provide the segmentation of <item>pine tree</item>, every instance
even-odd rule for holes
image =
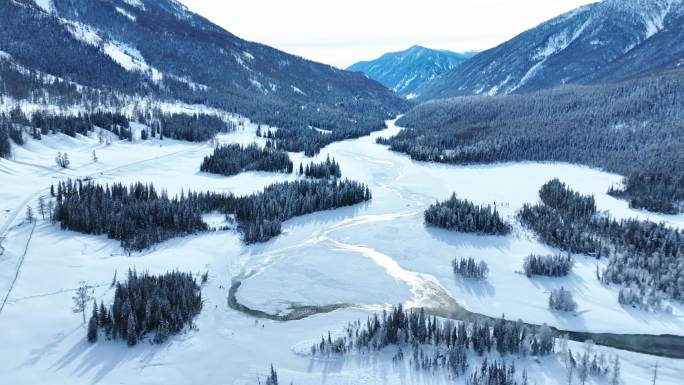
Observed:
[[[93,343],[97,341],[98,333],[98,321],[99,317],[97,307],[97,303],[93,300],[93,309],[92,314],[89,320],[88,326],[87,339],[89,342]]]
[[[129,311],[127,322],[126,330],[127,334],[127,343],[130,347],[136,345],[138,341],[136,327],[136,322],[135,317],[132,311]]]
[[[613,363],[611,379],[611,385],[619,385],[621,381],[620,380],[620,363],[619,358],[616,354],[613,359]]]

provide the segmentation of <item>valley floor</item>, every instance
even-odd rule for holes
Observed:
[[[251,172],[227,178],[199,172],[199,163],[213,149],[207,144],[191,144],[169,140],[101,145],[96,138],[51,136],[15,148],[14,160],[0,160],[0,235],[5,236],[0,255],[0,300],[9,293],[0,313],[0,382],[25,385],[41,382],[72,384],[256,384],[274,363],[282,383],[309,384],[437,384],[454,382],[441,374],[416,371],[404,363],[392,364],[393,351],[335,358],[310,357],[307,348],[330,330],[340,330],[347,322],[368,317],[368,311],[402,303],[412,306],[435,306],[435,287],[470,311],[578,331],[684,335],[684,307],[674,303],[672,315],[650,313],[622,307],[617,302],[618,287],[603,286],[595,277],[596,266],[606,262],[577,255],[574,273],[563,279],[527,278],[521,271],[524,256],[558,252],[544,245],[517,224],[512,235],[503,237],[479,236],[449,232],[424,226],[422,216],[425,207],[456,192],[459,197],[496,206],[511,221],[522,204],[537,201],[539,187],[556,176],[578,192],[595,194],[598,208],[618,218],[648,218],[684,229],[684,215],[666,216],[628,209],[627,203],[605,194],[609,187],[620,182],[620,176],[574,165],[526,163],[463,167],[416,162],[375,143],[375,138],[394,134],[400,129],[390,122],[389,128],[368,137],[336,143],[325,148],[316,160],[334,157],[341,165],[343,176],[369,184],[374,199],[367,204],[304,216],[285,222],[282,235],[262,244],[244,246],[235,231],[219,231],[170,240],[144,253],[125,255],[115,240],[64,231],[41,219],[34,226],[23,221],[26,204],[36,208],[36,198],[48,194],[49,185],[63,178],[91,176],[101,183],[147,181],[174,194],[193,189],[244,194],[257,191],[274,182],[295,179],[294,175]],[[130,349],[120,342],[86,343],[81,315],[72,313],[72,294],[82,280],[96,286],[95,295],[107,302],[113,294],[110,284],[115,273],[122,280],[130,267],[155,273],[178,269],[195,273],[209,272],[209,281],[203,286],[204,308],[196,320],[196,329],[175,337],[161,347],[144,343]],[[684,360],[666,359],[600,347],[596,349],[621,356],[623,384],[645,384],[651,379],[654,362],[659,364],[658,384],[680,384],[684,373]],[[232,280],[242,281],[236,299],[247,307],[279,315],[301,305],[351,304],[355,307],[286,322],[257,319],[229,308],[227,299]],[[516,359],[516,368],[527,368],[532,384],[559,384],[565,375],[557,355],[538,360]],[[455,280],[450,263],[454,257],[472,257],[486,261],[492,271],[485,284]],[[572,290],[580,307],[576,315],[564,315],[547,310],[548,291],[561,285]],[[255,141],[255,125],[247,124],[244,130],[219,136],[221,143]],[[57,151],[67,151],[73,166],[64,171],[53,164]],[[300,154],[290,154],[295,164],[311,161]],[[607,384],[605,377],[589,383]],[[91,161],[95,149],[99,162]],[[583,349],[573,342],[573,351]]]

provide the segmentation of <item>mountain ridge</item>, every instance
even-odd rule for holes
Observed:
[[[684,0],[628,0],[624,1],[606,0],[581,7],[556,17],[518,35],[512,39],[477,55],[462,65],[420,86],[416,91],[421,100],[478,94],[495,95],[535,91],[569,83],[592,84],[618,80],[641,74],[678,67],[676,63],[684,57],[684,50],[675,43],[684,39]],[[652,60],[655,52],[659,53],[657,60]]]
[[[361,61],[349,66],[347,70],[365,73],[370,78],[376,80],[393,91],[403,95],[409,95],[421,84],[455,67],[472,56],[471,52],[463,54],[450,51],[426,48],[419,45],[414,45],[406,50],[386,53],[375,59],[366,61]]]
[[[150,1],[146,0],[9,0],[0,4],[0,16],[4,21],[0,38],[0,50],[24,67],[109,93],[155,97],[162,100],[171,99],[191,104],[202,104],[240,114],[259,122],[284,128],[303,129],[313,126],[334,130],[363,132],[384,127],[385,120],[407,109],[409,104],[378,83],[361,75],[341,70],[289,54],[262,44],[246,41],[192,12],[175,0]],[[22,79],[7,77],[13,83],[8,89],[22,88],[30,90],[9,95],[18,99],[27,98],[26,92],[38,95],[41,91],[25,85],[32,82],[25,73]]]

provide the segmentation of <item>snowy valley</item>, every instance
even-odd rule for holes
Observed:
[[[682,385],[684,376],[684,74],[680,35],[684,36],[684,0],[607,0],[578,8],[531,29],[492,49],[460,55],[417,46],[342,70],[237,37],[175,0],[6,0],[0,8],[0,98],[0,330],[0,384],[85,384],[502,385]]]
[[[48,186],[61,178],[90,176],[100,183],[148,181],[172,195],[188,189],[250,193],[276,181],[297,178],[279,173],[248,172],[227,178],[198,172],[199,161],[213,149],[207,144],[192,145],[167,139],[138,143],[118,142],[102,147],[94,137],[53,136],[30,142],[15,154],[14,161],[3,161],[3,184],[16,186],[12,194],[3,194],[3,217],[7,230],[3,244],[3,288],[10,291],[0,319],[7,332],[2,335],[2,346],[13,347],[3,353],[2,377],[14,383],[35,383],[47,374],[58,383],[110,383],[127,376],[130,383],[156,383],[174,377],[181,383],[253,383],[274,363],[281,378],[298,384],[339,383],[451,382],[443,373],[419,371],[392,361],[392,349],[343,357],[312,357],[307,348],[329,330],[340,330],[346,323],[393,305],[433,308],[455,302],[473,312],[557,327],[563,330],[636,334],[684,334],[684,308],[676,303],[670,316],[631,309],[617,304],[618,287],[605,286],[595,279],[596,259],[577,255],[575,269],[566,279],[528,278],[522,273],[522,261],[529,253],[554,253],[517,224],[508,236],[478,236],[425,227],[421,213],[427,206],[454,193],[478,203],[495,203],[503,216],[509,220],[524,203],[536,202],[540,185],[557,176],[581,193],[595,194],[598,208],[620,218],[649,218],[682,228],[684,216],[656,215],[630,209],[625,202],[606,195],[607,188],[621,181],[619,176],[570,164],[530,163],[487,166],[448,166],[417,162],[375,143],[375,138],[400,130],[390,121],[388,129],[363,138],[336,143],[324,149],[317,159],[336,158],[346,177],[369,184],[374,194],[371,202],[285,221],[283,235],[262,244],[244,245],[235,230],[215,231],[166,241],[148,250],[128,255],[115,240],[69,232],[39,217],[34,225],[23,218],[27,204],[35,207],[38,196],[49,196]],[[72,296],[80,281],[88,280],[98,301],[111,298],[113,274],[124,278],[128,269],[161,273],[172,270],[209,274],[207,283],[202,285],[203,309],[191,328],[160,346],[141,343],[131,349],[118,341],[87,343],[80,316],[71,311]],[[601,352],[620,355],[624,383],[638,383],[651,376],[656,360],[659,366],[659,383],[678,384],[682,361],[598,347]],[[342,309],[285,322],[256,317],[229,307],[229,290],[236,281],[242,282],[235,295],[241,305],[273,315],[287,314],[300,306],[346,305]],[[509,356],[537,384],[556,384],[564,369],[556,354],[541,361]],[[486,283],[455,279],[450,264],[453,258],[470,256],[487,261],[491,271]],[[572,314],[560,314],[546,308],[548,292],[559,285],[574,291],[579,310]],[[218,135],[220,143],[248,143],[257,139],[255,125],[248,123],[236,132]],[[72,164],[66,172],[54,165],[53,153],[68,149]],[[291,153],[295,165],[304,160],[301,154]],[[582,351],[581,344],[572,342],[573,350]],[[598,377],[595,383],[608,383],[608,378]],[[97,154],[97,164],[91,159],[93,149]]]

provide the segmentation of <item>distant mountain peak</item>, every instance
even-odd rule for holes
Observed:
[[[469,57],[466,55],[444,50],[435,50],[418,45],[414,45],[403,51],[393,52],[384,54],[375,60],[359,62],[349,67],[348,71],[362,72],[370,78],[378,81],[395,92],[405,95],[409,95],[421,84],[455,67]]]
[[[416,92],[421,100],[463,95],[482,94],[492,95],[528,92],[569,83],[593,83],[617,80],[653,71],[677,67],[684,55],[684,0],[606,0],[601,2],[584,6],[556,17],[531,29],[496,47],[478,54],[466,63],[419,87]]]

